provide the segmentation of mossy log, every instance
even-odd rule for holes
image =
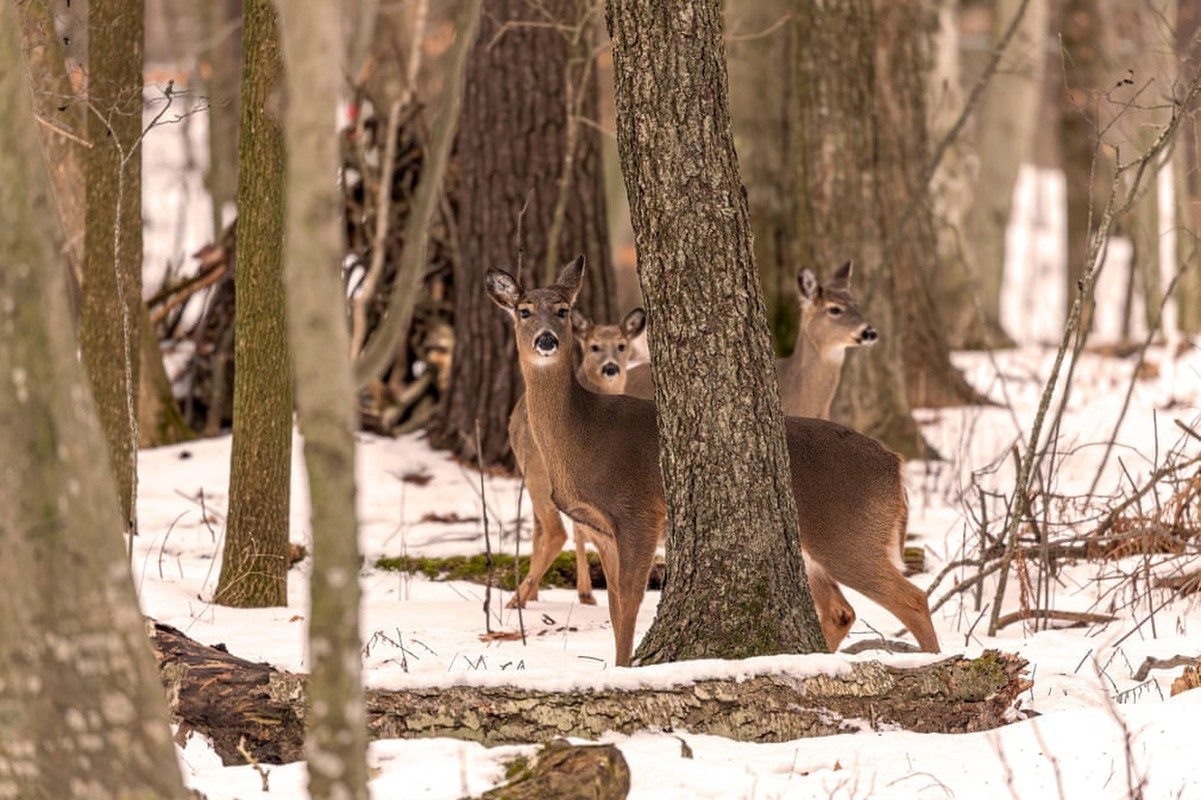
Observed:
[[[595,739],[609,730],[628,734],[647,729],[712,734],[749,742],[772,742],[868,730],[898,728],[920,732],[956,733],[991,729],[1007,722],[1016,697],[1031,685],[1025,674],[1026,662],[1015,655],[989,651],[977,659],[954,657],[920,667],[899,668],[872,661],[852,663],[848,671],[835,675],[764,674],[742,679],[705,679],[666,688],[604,689],[552,692],[516,686],[461,686],[369,691],[366,696],[370,735],[374,738],[451,737],[493,745],[547,741],[559,737]],[[250,757],[263,762],[286,762],[302,757],[304,678],[232,656],[223,650],[198,644],[171,627],[155,624],[152,638],[174,715],[180,719],[182,733],[193,729],[209,736],[225,763],[243,763]]]

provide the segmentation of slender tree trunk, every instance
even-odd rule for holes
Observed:
[[[338,191],[332,179],[340,162],[337,141],[329,129],[344,78],[341,6],[318,0],[281,0],[277,3],[288,92],[285,123],[288,176],[286,271],[287,315],[296,372],[298,418],[310,488],[313,541],[309,651],[312,656],[311,701],[306,742],[311,796],[367,800],[366,722],[361,680],[360,590],[355,497],[355,403],[340,266],[343,247]]]
[[[1173,87],[1177,85],[1178,68],[1174,42],[1177,15],[1175,0],[1149,0],[1133,9],[1133,25],[1128,37],[1136,43],[1136,55],[1132,58],[1133,84],[1114,94],[1119,100],[1129,93],[1131,103],[1120,119],[1123,141],[1130,144],[1119,148],[1121,153],[1146,151],[1175,112],[1169,101]],[[1170,169],[1170,162],[1165,160],[1154,163],[1152,172],[1143,177],[1138,197],[1124,222],[1132,244],[1131,285],[1142,299],[1143,323],[1148,330],[1163,333],[1160,313],[1163,297],[1161,245],[1165,228],[1161,218],[1158,181],[1160,169]],[[1128,313],[1123,320],[1122,332],[1124,340],[1133,337],[1133,317]]]
[[[455,267],[455,347],[450,387],[441,412],[431,427],[430,442],[484,466],[514,466],[507,438],[507,419],[521,391],[510,328],[479,289],[486,268],[522,264],[520,279],[529,285],[545,285],[560,261],[584,253],[591,267],[580,303],[594,319],[611,319],[614,287],[607,236],[599,134],[594,124],[598,106],[593,51],[595,18],[592,4],[583,0],[489,0],[469,63],[458,145],[459,173],[458,193],[460,257]],[[476,452],[476,424],[480,428],[481,452]]]
[[[1173,158],[1176,211],[1176,263],[1181,276],[1176,288],[1177,323],[1182,333],[1193,335],[1201,333],[1201,160],[1196,147],[1179,147]],[[1191,85],[1201,65],[1201,55],[1196,38],[1201,25],[1201,8],[1192,3],[1179,4],[1175,41],[1181,84]],[[1201,136],[1201,129],[1193,109],[1186,109],[1186,115],[1182,122],[1182,141],[1195,143]]]
[[[955,349],[977,349],[987,346],[993,338],[978,301],[975,276],[978,272],[975,242],[966,235],[965,218],[975,193],[974,178],[971,174],[969,144],[961,135],[947,143],[929,189],[934,227],[936,268],[923,270],[927,276],[938,276],[933,280],[928,280],[939,324],[948,345]],[[931,65],[927,77],[927,120],[932,146],[938,146],[949,134],[966,103],[960,57],[959,0],[938,0],[933,15],[937,21],[930,36]]]
[[[208,47],[200,53],[202,75],[206,75],[205,84],[210,106],[208,116],[209,160],[206,183],[212,202],[213,237],[218,238],[225,225],[225,212],[236,202],[239,156],[238,150],[240,89],[239,67],[243,57],[244,18],[243,0],[208,0],[200,4],[201,21]]]
[[[127,532],[136,533],[137,442],[136,409],[140,368],[138,344],[142,257],[141,168],[137,152],[142,123],[143,4],[141,0],[93,0],[89,5],[89,41],[86,130],[89,144],[84,167],[86,182],[86,251],[82,291],[80,346],[105,433]]]
[[[1103,43],[1105,24],[1098,0],[1066,0],[1061,7],[1058,27],[1061,45],[1062,83],[1058,134],[1067,194],[1067,232],[1066,317],[1080,291],[1091,240],[1095,234],[1098,217],[1108,201],[1111,183],[1112,165],[1100,142],[1102,90],[1107,88]],[[1090,296],[1082,310],[1081,329],[1091,330],[1095,300]]]
[[[61,241],[18,45],[20,4],[0,3],[0,205],[6,220],[0,228],[0,319],[6,334],[0,337],[0,370],[9,386],[0,393],[0,431],[6,446],[0,473],[0,585],[4,585],[4,613],[0,615],[0,796],[42,800],[184,797],[162,693],[119,535],[125,526],[107,461],[105,442],[76,353],[76,340],[67,318],[64,271],[56,242]]]
[[[792,71],[781,66],[791,63],[795,24],[790,15],[790,0],[726,0],[725,7],[730,85],[730,111],[741,172],[747,191],[754,237],[754,248],[776,351],[780,356],[791,351],[798,327],[796,276],[800,264],[797,234],[795,172],[781,166],[795,163],[793,125],[796,99]],[[834,269],[835,264],[810,265],[824,272]]]
[[[975,247],[975,289],[984,319],[991,331],[992,343],[1009,338],[1000,324],[1001,292],[1004,275],[1006,237],[1019,166],[1032,159],[1044,83],[1048,18],[1048,0],[1027,0],[1025,11],[1005,55],[991,79],[979,109],[976,142],[978,173],[973,201],[966,219],[966,235]],[[1022,0],[998,0],[993,13],[992,40],[995,44],[1009,27],[1022,5]]]
[[[278,105],[283,79],[277,16],[271,0],[246,0],[242,117],[238,164],[238,228],[235,265],[236,309],[234,394],[229,506],[217,603],[247,607],[286,605],[289,556],[290,475],[292,448],[293,379],[287,339],[283,262],[285,149],[282,130],[270,110]]]
[[[719,1],[610,0],[608,22],[613,45],[619,147],[638,252],[640,278],[651,321],[649,342],[654,362],[662,470],[668,518],[667,581],[655,621],[637,652],[643,663],[706,657],[735,658],[766,653],[823,651],[824,643],[805,581],[769,331],[754,258],[748,206],[739,175],[729,117]]]

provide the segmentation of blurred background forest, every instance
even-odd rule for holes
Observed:
[[[778,355],[791,351],[796,329],[795,276],[806,265],[823,275],[852,258],[866,316],[884,332],[881,345],[849,363],[834,415],[911,453],[921,451],[913,429],[895,422],[912,407],[958,404],[975,399],[947,362],[946,351],[1056,340],[1090,262],[1090,245],[1104,240],[1105,288],[1094,320],[1086,297],[1082,326],[1098,328],[1094,340],[1125,351],[1145,335],[1194,334],[1201,314],[1196,275],[1197,149],[1191,109],[1180,108],[1195,70],[1198,3],[1096,0],[847,4],[839,14],[787,0],[727,0],[725,8],[732,123],[755,234],[755,250]],[[362,425],[384,433],[428,427],[433,443],[476,461],[475,419],[483,419],[483,463],[511,467],[503,423],[520,390],[505,326],[477,292],[456,291],[491,266],[517,267],[539,284],[573,253],[588,255],[593,283],[581,298],[596,321],[613,322],[640,301],[632,236],[615,144],[611,68],[601,6],[586,0],[490,0],[483,5],[478,38],[467,62],[461,118],[430,223],[412,243],[406,228],[433,139],[459,6],[458,2],[362,2],[345,31],[349,55],[346,102],[339,120],[346,242],[344,273],[358,351]],[[146,212],[147,224],[175,226],[173,231],[148,231],[143,291],[154,335],[164,343],[186,430],[209,434],[230,426],[233,403],[234,256],[243,3],[149,0],[144,4],[147,119],[170,97],[170,111],[147,136],[165,136],[172,125],[188,128],[181,166],[202,171],[204,187],[166,186],[191,193],[186,207],[173,203],[175,218]],[[57,10],[69,56],[87,47],[87,3],[72,2]],[[387,354],[372,349],[396,285],[415,289],[398,315]],[[1020,288],[1037,274],[1061,270],[1062,296],[1031,296]],[[1029,215],[1043,243],[1006,239],[1013,213]],[[144,419],[143,445],[186,434]],[[1176,114],[1183,116],[1177,138],[1140,161]],[[415,276],[404,274],[402,256],[409,245],[425,250]],[[147,206],[165,203],[145,190]]]

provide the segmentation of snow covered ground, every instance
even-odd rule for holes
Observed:
[[[612,736],[632,765],[634,798],[915,797],[1128,797],[1132,780],[1149,797],[1201,797],[1201,772],[1192,761],[1201,691],[1168,698],[1168,685],[1180,670],[1155,670],[1145,682],[1133,677],[1145,658],[1201,653],[1201,615],[1192,599],[1173,600],[1150,615],[1149,607],[1167,598],[1157,591],[1140,602],[1115,601],[1109,579],[1119,567],[1110,563],[1072,565],[1058,575],[1055,608],[1116,614],[1112,624],[1034,632],[1012,624],[990,639],[968,598],[959,594],[934,614],[945,652],[975,655],[987,647],[1017,652],[1030,661],[1034,684],[1021,703],[1041,715],[989,733],[955,736],[884,732],[755,746],[684,733]],[[528,641],[483,641],[483,586],[435,581],[367,567],[362,571],[366,680],[375,687],[500,680],[545,688],[676,681],[748,666],[704,663],[629,670],[611,667],[613,644],[602,591],[597,607],[580,606],[572,590],[546,590],[524,616]],[[235,655],[305,671],[306,564],[291,571],[288,608],[237,610],[213,605],[227,496],[229,438],[225,437],[141,453],[140,535],[134,545],[138,589],[146,613],[208,644],[224,642]],[[482,502],[479,476],[427,448],[416,435],[394,440],[359,436],[360,540],[368,565],[381,555],[481,553],[485,513],[493,546],[512,551],[519,486],[513,479],[484,477]],[[926,586],[944,562],[958,556],[971,531],[958,497],[970,474],[1000,458],[1000,468],[979,479],[1000,489],[1012,482],[1007,447],[1027,427],[1051,353],[1027,347],[1007,354],[957,356],[978,387],[999,386],[998,367],[1013,408],[976,408],[927,414],[926,433],[949,460],[908,464],[912,530],[927,553],[927,571],[915,579]],[[491,787],[515,747],[488,748],[449,740],[374,743],[374,797],[456,798]],[[1173,418],[1194,426],[1201,401],[1201,355],[1191,350],[1154,379],[1136,382],[1130,410],[1119,434],[1121,460],[1132,477],[1151,471],[1158,425],[1160,456],[1181,438]],[[1088,356],[1077,374],[1077,395],[1061,432],[1062,450],[1071,451],[1060,467],[1057,491],[1076,494],[1088,488],[1127,383],[1132,361]],[[188,781],[214,799],[261,797],[259,776],[248,767],[224,768],[204,742],[194,738],[180,756]],[[778,657],[753,666],[805,672],[838,660],[877,659],[912,665],[933,657],[870,652],[860,655]],[[896,634],[900,626],[885,611],[851,593],[860,618],[849,641]],[[270,767],[270,797],[304,797],[304,765]],[[293,540],[307,541],[306,489],[297,459],[293,506]],[[494,600],[492,628],[517,630],[517,615]],[[639,634],[650,625],[659,595],[651,591],[640,612]],[[1019,607],[1017,581],[1011,581],[1005,611]],[[695,757],[680,758],[680,737],[687,741]],[[522,535],[530,532],[529,506],[522,509]],[[933,600],[951,588],[945,580]]]
[[[1201,712],[1201,690],[1170,698],[1168,688],[1180,667],[1134,677],[1146,658],[1201,654],[1201,613],[1194,598],[1177,599],[1117,576],[1140,571],[1142,559],[1066,565],[1039,605],[1114,615],[1114,622],[1038,631],[1014,623],[987,637],[987,622],[969,594],[953,594],[933,615],[945,653],[975,655],[989,647],[1018,653],[1029,662],[1033,684],[1020,703],[1039,715],[991,732],[956,736],[887,731],[756,746],[682,732],[611,736],[632,767],[632,798],[1128,798],[1201,798],[1201,769],[1196,762],[1196,724]],[[612,667],[613,645],[603,591],[595,608],[577,604],[574,590],[546,590],[524,615],[528,641],[484,641],[483,588],[472,583],[431,581],[366,566],[362,572],[366,681],[375,687],[505,681],[544,688],[683,681],[695,676],[764,669],[804,672],[862,658],[917,665],[933,656],[867,654],[774,657],[753,664],[691,663],[632,670]],[[947,460],[909,463],[910,529],[926,553],[926,571],[914,579],[925,588],[945,564],[973,549],[980,487],[1008,494],[1013,484],[1012,444],[1027,436],[1054,354],[1041,343],[1057,336],[1055,294],[1030,288],[1054,272],[1056,219],[1025,226],[1014,246],[1006,321],[1025,343],[1018,351],[955,356],[972,382],[1002,405],[919,413],[926,434]],[[292,670],[306,670],[307,562],[291,570],[288,608],[241,610],[214,606],[228,484],[229,437],[141,453],[138,539],[133,543],[135,580],[145,613],[207,644],[225,643],[233,654]],[[1054,483],[1045,487],[1070,499],[1087,493],[1107,458],[1096,492],[1103,497],[1141,481],[1176,446],[1195,456],[1201,448],[1173,423],[1196,427],[1201,406],[1201,353],[1159,348],[1148,355],[1158,369],[1134,382],[1127,413],[1121,415],[1135,360],[1084,355],[1058,435]],[[529,537],[530,508],[518,508],[519,484],[496,476],[481,478],[426,447],[418,435],[389,440],[363,434],[358,441],[360,541],[367,566],[380,556],[473,554],[483,551],[484,518],[494,547],[513,550],[515,530]],[[375,742],[371,749],[374,798],[457,798],[483,791],[500,780],[504,762],[529,747],[488,748],[447,739]],[[179,754],[186,781],[212,798],[306,798],[304,764],[269,767],[268,793],[251,767],[224,768],[204,740],[194,736]],[[148,181],[148,271],[188,254],[203,223],[182,234],[154,211],[183,220],[172,191],[198,192],[190,183],[161,177],[172,169],[168,147],[147,162],[160,164],[158,182]],[[900,626],[886,611],[848,591],[860,617],[847,644],[897,634]],[[305,544],[309,536],[305,483],[298,456],[294,472],[292,540]],[[1057,535],[1088,532],[1100,505],[1082,508],[1066,499],[1051,521],[1066,520]],[[499,601],[492,602],[494,629],[517,630],[518,618]],[[936,603],[974,572],[966,567],[945,578],[931,596]],[[639,618],[639,637],[652,621],[659,594],[649,592]],[[1020,608],[1020,582],[1011,579],[1002,610]],[[1116,428],[1118,447],[1106,458],[1104,444]],[[1027,192],[1055,191],[1054,183],[1034,183]],[[985,581],[984,602],[992,600],[996,581]],[[681,738],[694,757],[681,757]]]

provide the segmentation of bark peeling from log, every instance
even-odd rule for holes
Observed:
[[[1015,655],[989,651],[977,659],[955,657],[915,668],[899,668],[876,662],[856,662],[847,674],[806,676],[773,674],[741,679],[708,679],[669,688],[548,692],[513,686],[464,686],[417,688],[400,691],[372,690],[367,693],[368,726],[372,739],[448,737],[495,745],[536,742],[562,737],[595,739],[609,731],[630,734],[643,730],[686,731],[762,743],[869,730],[905,729],[917,732],[958,733],[992,729],[1013,720],[1015,699],[1032,685],[1026,675],[1027,662]],[[265,763],[284,763],[302,758],[304,727],[304,677],[240,659],[222,650],[201,645],[168,626],[155,624],[153,643],[182,737],[193,730],[209,735],[225,764],[246,763],[242,750]]]

